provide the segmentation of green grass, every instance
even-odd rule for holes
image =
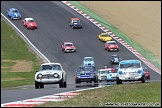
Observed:
[[[90,90],[83,91],[84,94],[79,95],[74,97],[69,100],[67,100],[59,102],[49,102],[35,106],[38,107],[99,107],[102,102],[102,106],[105,107],[106,105],[106,103],[136,103],[140,104],[145,103],[150,104],[148,103],[156,104],[160,104],[161,102],[161,82],[153,82],[151,83],[132,84],[126,84],[114,86],[112,86]]]
[[[34,53],[30,49],[20,36],[16,33],[14,29],[10,26],[3,20],[1,20],[1,88],[8,87],[20,86],[25,85],[32,85],[34,84],[34,80],[35,70],[38,70],[40,66],[41,62],[42,63],[44,62]],[[12,70],[12,66],[15,65],[15,60],[23,60],[32,62],[32,68],[30,72],[9,72]],[[12,60],[10,61],[3,61],[5,60]]]

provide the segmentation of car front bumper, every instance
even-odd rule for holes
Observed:
[[[125,76],[127,77],[119,77],[120,80],[125,81],[137,81],[141,80],[142,76],[138,76],[134,77],[130,76]]]
[[[40,83],[49,84],[56,84],[60,82],[61,80],[61,78],[57,78],[49,79],[40,79],[42,78],[34,80]]]

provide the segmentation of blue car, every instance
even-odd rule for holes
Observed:
[[[12,19],[21,19],[21,15],[19,11],[17,11],[19,10],[15,8],[11,8],[7,10],[7,15]]]
[[[93,57],[84,57],[83,62],[83,66],[94,66],[95,68],[95,65]]]
[[[93,80],[95,84],[96,82],[97,84],[98,80],[96,70],[94,66],[86,66],[82,67],[84,66],[79,66],[79,67],[76,72],[75,75],[75,83],[77,84],[83,82],[88,82],[86,83],[90,82],[90,84]]]
[[[117,72],[115,70],[114,72],[110,70],[107,72],[106,79],[107,82],[112,81],[110,82],[116,81],[117,77]]]

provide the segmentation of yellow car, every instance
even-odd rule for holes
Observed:
[[[111,41],[112,41],[112,37],[107,33],[100,33],[102,34],[98,35],[98,39],[104,42]]]

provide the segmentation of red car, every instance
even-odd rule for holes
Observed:
[[[72,42],[64,42],[61,46],[61,50],[64,52],[76,52],[76,49]]]
[[[26,19],[22,20],[23,26],[27,27],[27,29],[36,29],[37,27],[37,25],[33,18],[24,18]]]
[[[148,69],[144,66],[143,65],[143,69],[145,76],[146,79],[150,79],[150,73]]]
[[[118,46],[115,41],[107,41],[104,45],[105,50],[112,51],[119,51],[119,50]]]

